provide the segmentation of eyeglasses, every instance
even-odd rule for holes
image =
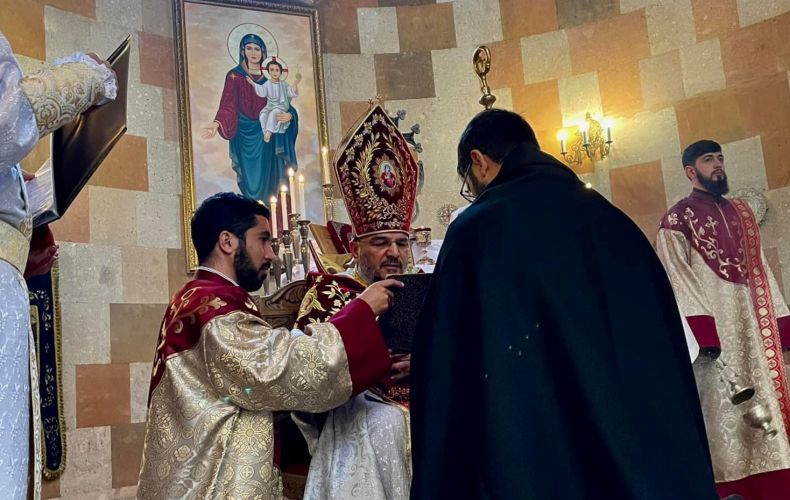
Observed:
[[[476,197],[476,194],[472,192],[471,188],[469,184],[469,177],[472,165],[471,166],[471,162],[466,169],[463,179],[459,194],[462,197],[470,203],[474,201]]]

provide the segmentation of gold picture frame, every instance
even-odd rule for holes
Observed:
[[[322,185],[329,165],[325,164],[328,135],[323,69],[317,8],[309,6],[282,4],[256,0],[175,0],[173,4],[175,29],[179,133],[182,155],[182,224],[188,272],[194,271],[198,264],[191,237],[190,220],[198,204],[212,194],[222,191],[235,191],[268,204],[271,195],[279,197],[271,188],[287,181],[284,171],[289,165],[305,176],[304,218],[321,223],[326,219]],[[282,85],[276,88],[293,89],[288,101],[276,100],[288,109],[268,106],[272,90],[262,90],[268,80],[277,83],[277,65],[272,66],[273,59],[279,64]],[[279,118],[271,121],[272,116],[291,117],[285,126]],[[256,122],[261,138],[256,139]],[[247,52],[259,46],[259,53]]]

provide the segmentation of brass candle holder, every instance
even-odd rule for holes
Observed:
[[[288,220],[289,230],[291,238],[292,244],[292,253],[294,257],[295,263],[298,264],[301,262],[299,248],[300,247],[299,242],[298,221],[300,220],[301,214],[293,213],[288,215]]]
[[[281,285],[281,263],[279,255],[280,246],[280,242],[278,238],[272,238],[272,249],[275,255],[275,258],[272,264],[272,272],[274,280],[275,289],[273,290],[275,291],[279,289]]]
[[[298,226],[298,230],[300,237],[300,244],[301,262],[304,272],[304,277],[306,278],[310,269],[310,259],[309,236],[309,228],[310,220],[300,220],[297,222]]]
[[[333,184],[329,183],[327,184],[323,184],[322,187],[323,198],[325,219],[328,221],[335,220],[335,215],[334,208],[335,204],[334,199],[334,191]]]
[[[427,250],[431,243],[431,227],[420,227],[414,229],[416,246],[421,249],[419,258],[416,263],[418,265],[435,265],[435,260],[428,256]]]
[[[283,262],[286,279],[286,284],[292,282],[293,276],[293,272],[294,260],[291,245],[292,247],[292,240],[290,231],[284,231],[282,236],[283,252]]]

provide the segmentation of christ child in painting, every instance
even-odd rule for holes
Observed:
[[[287,113],[290,107],[291,99],[298,97],[298,84],[301,79],[301,74],[297,73],[295,77],[295,82],[293,86],[281,80],[283,73],[283,66],[273,57],[267,64],[267,71],[269,75],[269,79],[263,83],[256,83],[251,77],[247,77],[248,82],[253,86],[257,95],[267,99],[267,103],[260,112],[259,119],[264,135],[264,142],[270,142],[272,133],[282,133],[289,127],[290,122],[282,122],[277,119]]]

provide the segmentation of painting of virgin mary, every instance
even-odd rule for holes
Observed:
[[[318,16],[316,7],[273,3],[263,0],[175,0],[175,24],[178,72],[177,85],[182,156],[184,237],[189,269],[197,268],[189,221],[195,209],[202,201],[218,192],[234,191],[265,204],[280,192],[281,185],[289,185],[288,171],[292,168],[305,182],[299,182],[297,196],[288,193],[288,209],[278,202],[278,228],[286,227],[288,215],[303,207],[301,218],[320,223],[325,220],[324,171],[330,168],[321,151],[329,148],[320,45],[317,28]],[[271,102],[266,98],[276,89],[288,89],[289,98]],[[266,110],[276,107],[279,126],[273,120],[261,122]],[[268,73],[273,61],[277,63],[280,72]],[[272,134],[266,142],[264,128]]]
[[[290,124],[283,133],[275,134],[269,142],[264,142],[262,129],[258,116],[267,103],[266,97],[259,97],[247,80],[248,75],[259,85],[267,81],[261,64],[267,57],[267,48],[262,38],[254,33],[249,33],[243,36],[239,44],[239,63],[227,73],[217,113],[213,121],[202,129],[202,137],[209,140],[218,134],[229,143],[229,154],[240,192],[247,197],[260,200],[268,200],[271,195],[277,192],[278,187],[285,177],[288,167],[297,169],[296,143],[299,127],[298,113],[293,106],[279,118],[281,122]]]

